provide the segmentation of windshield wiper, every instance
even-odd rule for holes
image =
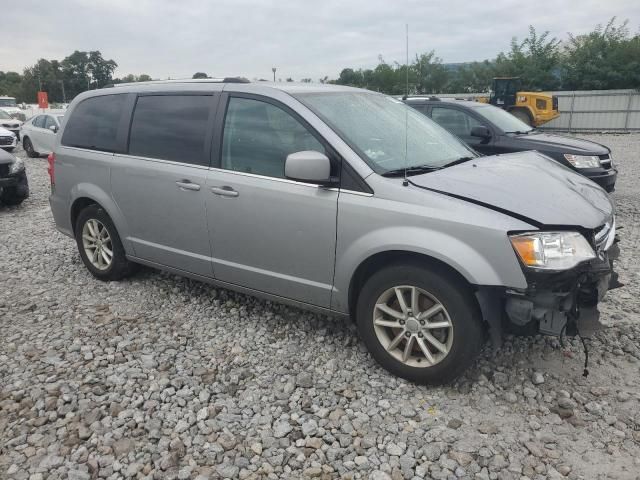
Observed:
[[[429,165],[419,165],[405,168],[401,168],[390,170],[382,174],[382,176],[391,177],[404,176],[405,172],[407,176],[415,175],[425,173],[431,172],[442,168]]]
[[[442,169],[463,163],[464,163],[468,161],[476,159],[478,157],[466,156],[465,157],[461,157],[457,159],[445,164],[438,168]]]
[[[527,134],[533,131],[533,129],[532,129],[528,131],[519,131],[521,130],[514,131],[510,131],[504,133],[511,134]]]

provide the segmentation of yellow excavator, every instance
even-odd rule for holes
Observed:
[[[558,108],[558,97],[546,93],[536,92],[520,91],[521,81],[520,77],[497,77],[493,79],[493,86],[490,96],[480,96],[473,99],[482,103],[488,103],[508,111],[521,120],[531,126],[539,126],[556,118],[560,115]]]

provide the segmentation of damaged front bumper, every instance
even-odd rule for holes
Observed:
[[[609,249],[594,260],[584,263],[568,271],[555,273],[527,272],[528,289],[524,290],[506,290],[504,308],[508,321],[519,327],[529,326],[532,331],[550,335],[575,335],[583,324],[595,324],[599,317],[597,306],[608,290],[621,286],[614,270],[614,261],[619,255],[619,246],[615,242]]]
[[[477,289],[476,294],[484,319],[489,323],[489,332],[494,346],[499,347],[502,343],[502,331],[506,329],[532,335],[539,333],[558,336],[578,334],[580,328],[597,325],[599,317],[598,305],[608,290],[622,286],[614,269],[614,261],[619,257],[619,248],[616,241],[606,252],[602,252],[599,257],[567,271],[553,273],[532,271],[526,273],[528,288],[521,290],[498,287],[486,287]]]

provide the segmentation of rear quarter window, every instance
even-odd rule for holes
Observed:
[[[118,131],[125,108],[127,94],[116,94],[87,98],[77,105],[68,119],[61,142],[65,146],[84,148],[101,151],[114,152],[119,150]]]
[[[211,140],[207,136],[207,128],[209,116],[212,112],[211,104],[213,96],[171,94],[173,95],[147,95],[138,97],[133,116],[131,127],[129,145],[129,154],[149,158],[160,159],[205,166],[209,164],[206,145]]]

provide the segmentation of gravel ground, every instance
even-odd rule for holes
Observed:
[[[509,338],[497,353],[488,346],[474,367],[455,384],[439,388],[419,387],[390,376],[376,365],[357,338],[353,325],[147,269],[128,281],[104,284],[93,279],[82,264],[73,241],[54,230],[47,199],[49,187],[45,159],[26,159],[32,195],[21,207],[0,209],[0,479],[159,479],[270,478],[471,479],[640,478],[640,320],[640,263],[632,257],[638,241],[640,135],[588,137],[612,146],[621,174],[617,194],[623,253],[618,266],[625,288],[611,292],[602,306],[602,320],[609,326],[590,337],[591,376],[582,378],[583,353],[578,339],[568,340],[563,348],[555,337]]]

